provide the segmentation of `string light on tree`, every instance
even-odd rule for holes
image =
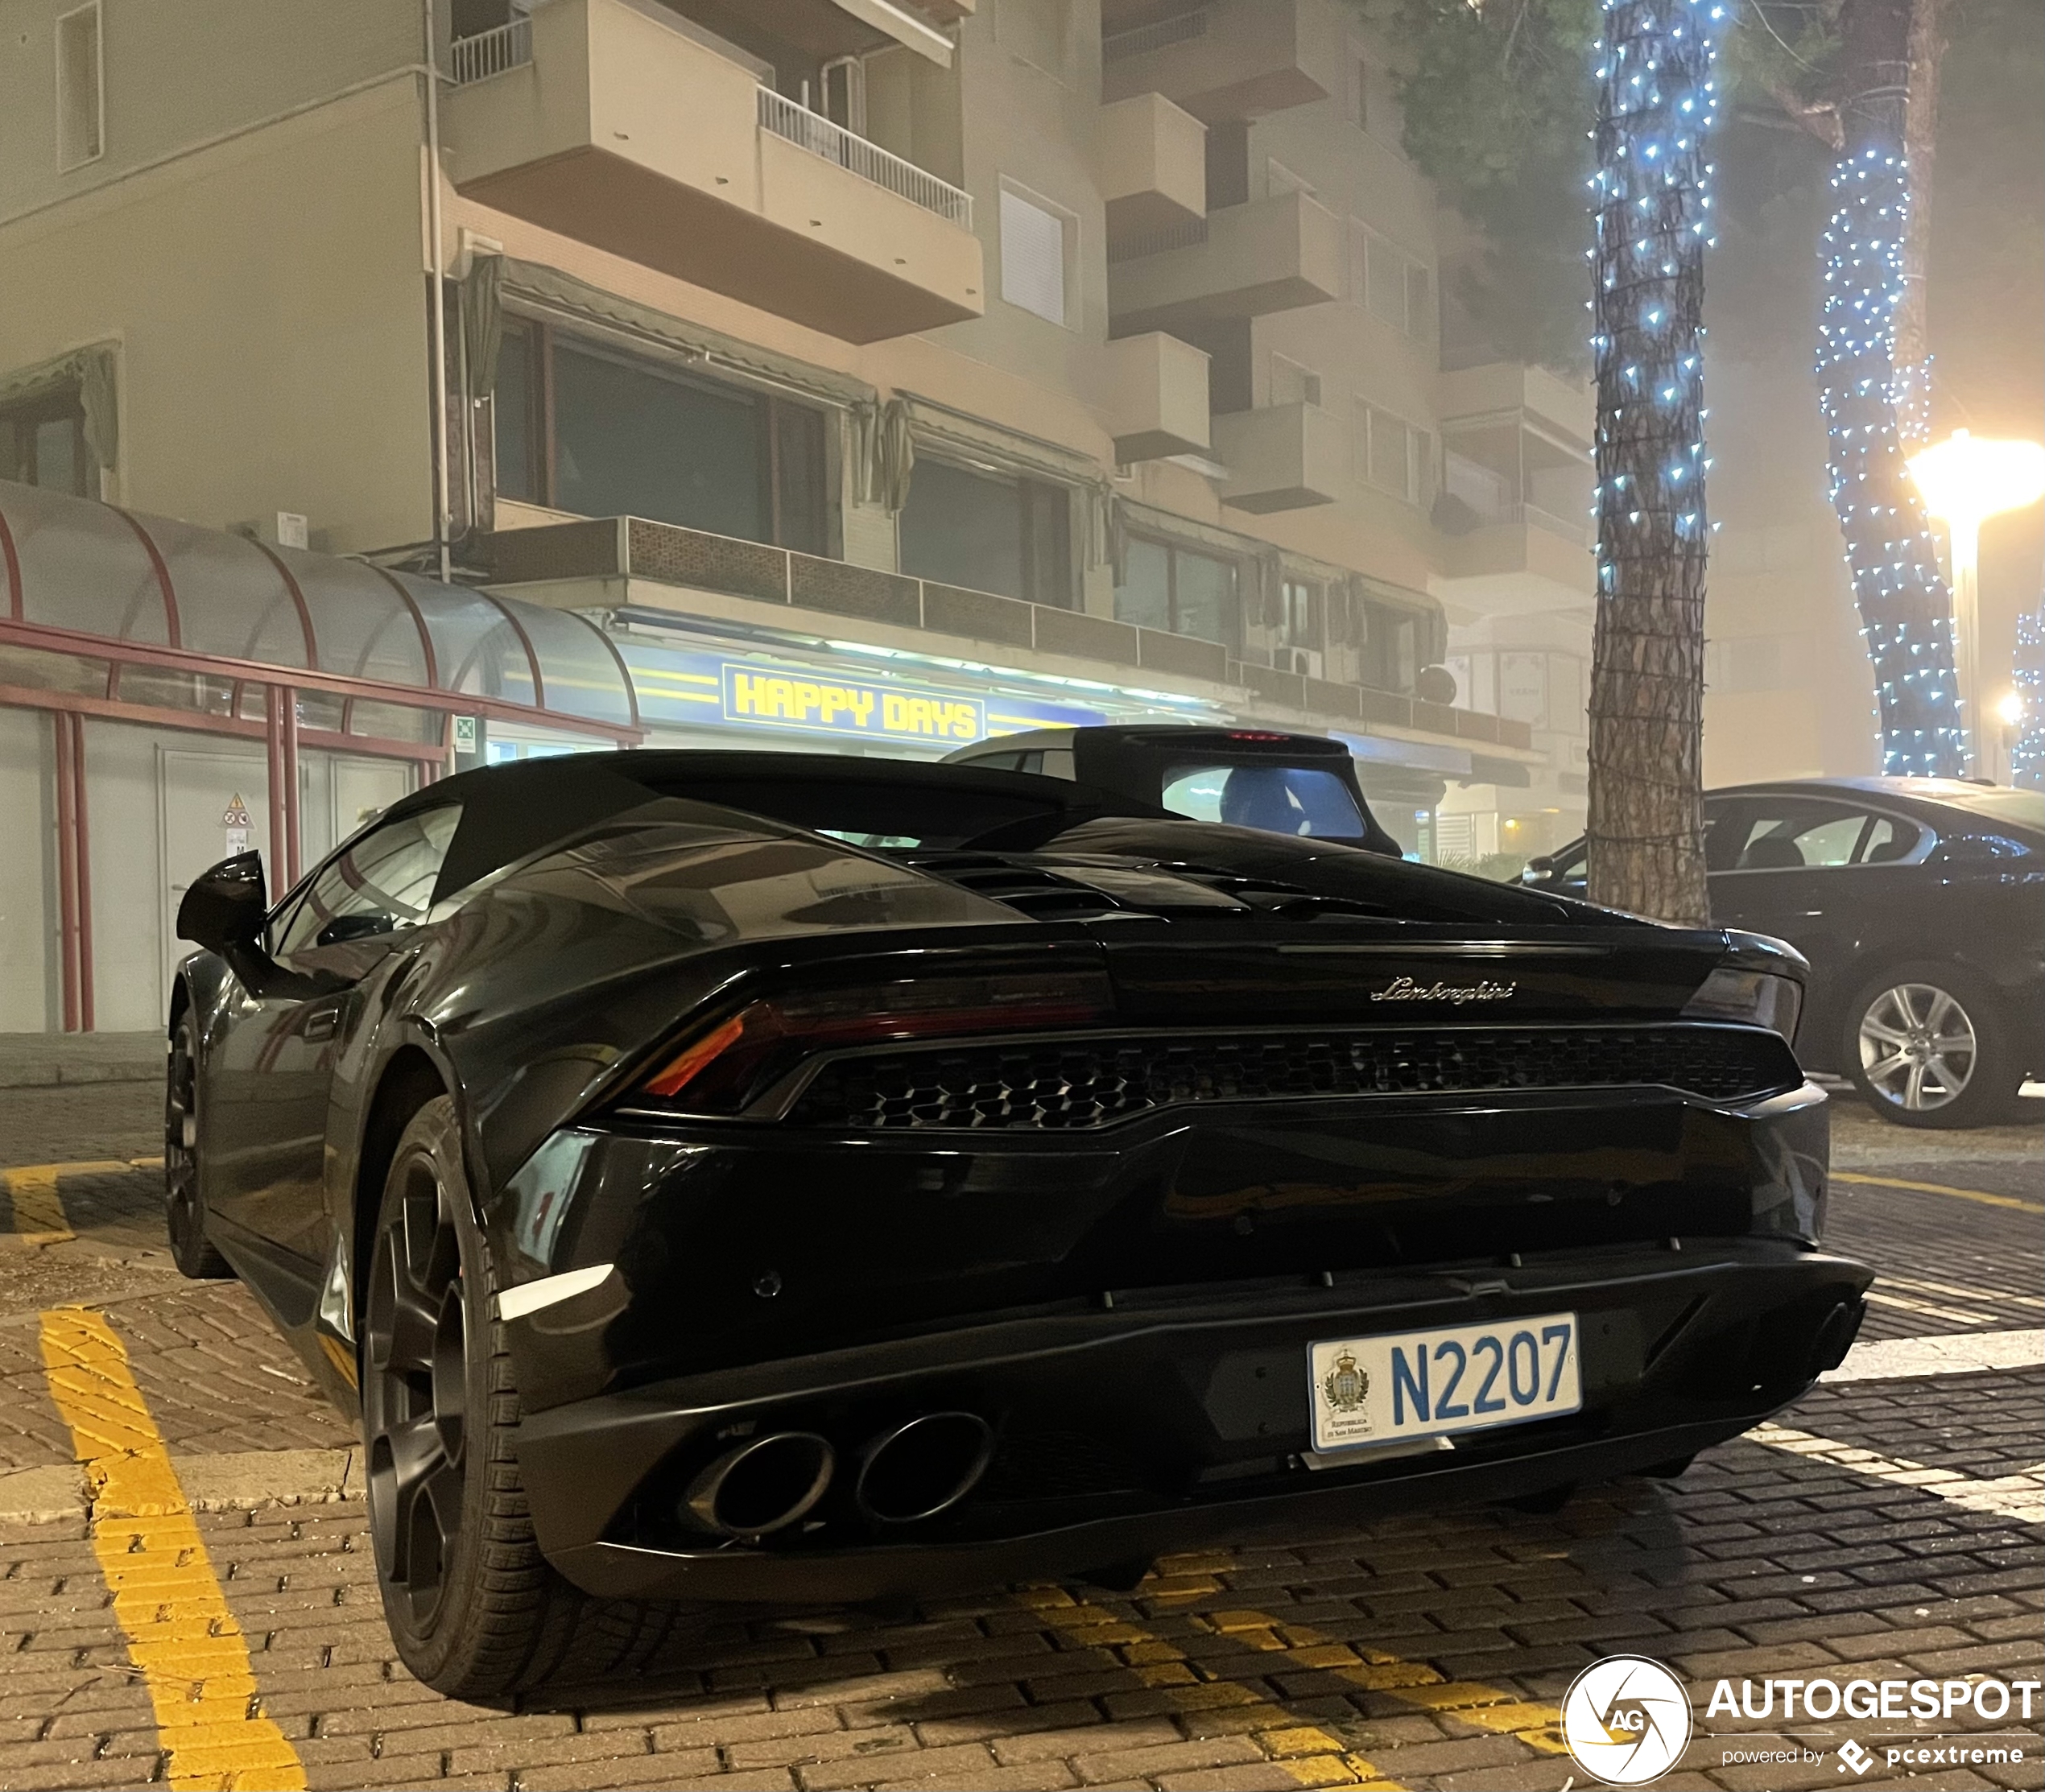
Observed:
[[[1919,496],[1909,476],[1898,419],[1899,404],[1918,402],[1907,375],[1899,378],[1894,357],[1895,316],[1903,295],[1904,238],[1909,217],[1908,169],[1898,148],[1879,140],[1849,152],[1832,171],[1835,208],[1821,238],[1824,287],[1817,365],[1822,412],[1828,428],[1831,497],[1845,539],[1846,558],[1876,681],[1884,771],[1893,774],[1960,776],[1965,771],[1965,741],[1956,670],[1952,607]]]
[[[2045,789],[2045,605],[2018,614],[2011,696],[2016,700],[2015,735],[2010,750],[2012,783],[2035,789]]]
[[[1663,862],[1658,881],[1701,920],[1704,910],[1700,808],[1690,790],[1700,757],[1704,593],[1708,534],[1703,396],[1704,251],[1713,240],[1708,147],[1719,99],[1713,70],[1731,0],[1601,0],[1596,174],[1592,179],[1593,357],[1597,380],[1597,489],[1598,615],[1591,711],[1593,778],[1589,834],[1593,886],[1597,885],[1601,840],[1630,840]],[[1599,899],[1648,906],[1609,887]],[[1666,904],[1649,910],[1675,918]]]

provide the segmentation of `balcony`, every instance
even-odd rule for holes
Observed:
[[[1586,386],[1566,380],[1542,367],[1512,363],[1493,363],[1443,373],[1438,390],[1438,412],[1447,427],[1459,419],[1514,414],[1559,433],[1573,444],[1579,452],[1587,452],[1594,435],[1595,397]]]
[[[1179,689],[1237,706],[1248,689],[1261,704],[1298,712],[1293,725],[1387,734],[1452,754],[1491,745],[1502,758],[1535,764],[1526,725],[1359,685],[1243,663],[1219,643],[635,518],[614,516],[500,531],[478,544],[490,568],[490,587],[552,607],[588,611],[642,610],[808,634],[823,625],[831,635],[927,653],[968,654],[997,665],[1031,667],[1034,655],[1049,658],[1047,670],[1072,671],[1105,682]]]
[[[1197,118],[1158,93],[1143,93],[1105,105],[1100,114],[1100,187],[1105,203],[1108,233],[1111,242],[1184,225],[1206,215],[1205,127]]]
[[[1340,496],[1348,474],[1348,452],[1344,432],[1334,416],[1316,405],[1297,403],[1220,415],[1213,419],[1213,452],[1229,472],[1218,493],[1225,504],[1254,514],[1268,514],[1333,502]]]
[[[1345,244],[1342,220],[1303,194],[1295,192],[1224,209],[1189,224],[1126,244],[1109,262],[1109,278],[1112,333],[1118,337],[1154,330],[1171,330],[1258,316],[1326,302],[1339,297],[1343,287]]]
[[[554,231],[851,342],[871,342],[979,316],[984,310],[982,259],[966,193],[760,85],[750,71],[623,0],[553,0],[524,21],[455,46],[456,87],[446,110],[452,180],[463,195]]]
[[[1495,614],[1534,614],[1593,602],[1594,574],[1588,518],[1564,517],[1531,504],[1507,505],[1481,517],[1474,528],[1444,538],[1438,558],[1440,594],[1463,603],[1478,601]]]
[[[1113,101],[1155,91],[1207,123],[1237,122],[1342,93],[1345,81],[1346,41],[1343,24],[1325,0],[1216,0],[1216,3],[1131,29],[1111,32],[1102,38],[1103,99]]]
[[[1109,398],[1109,426],[1113,436],[1117,461],[1124,465],[1177,454],[1208,452],[1210,440],[1208,354],[1176,337],[1161,332],[1148,332],[1112,341],[1106,346],[1104,382]]]

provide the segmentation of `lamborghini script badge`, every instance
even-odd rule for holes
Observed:
[[[1369,1375],[1359,1366],[1353,1353],[1345,1348],[1336,1358],[1333,1366],[1322,1379],[1323,1391],[1330,1406],[1338,1414],[1351,1414],[1361,1412],[1369,1391]]]
[[[1408,976],[1394,978],[1386,988],[1371,993],[1372,1001],[1442,1001],[1457,1005],[1510,1000],[1516,992],[1516,982],[1497,983],[1485,979],[1469,985],[1453,985],[1439,982],[1423,985]]]

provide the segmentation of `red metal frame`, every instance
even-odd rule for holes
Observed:
[[[288,686],[372,700],[398,706],[535,724],[634,745],[646,737],[643,726],[611,723],[474,694],[391,683],[331,672],[274,667],[263,663],[122,640],[43,625],[0,618],[0,642],[85,658],[205,673],[266,687]]]
[[[534,643],[526,629],[510,609],[488,592],[479,592],[476,594],[482,597],[497,609],[515,634],[527,659],[535,692],[535,707],[543,710],[545,707],[544,689],[539,659]],[[631,688],[628,677],[627,689]]]
[[[73,766],[76,748],[73,719],[66,714],[55,717],[60,974],[63,1030],[70,1032],[79,1030],[77,836]]]
[[[181,621],[173,585],[166,561],[156,543],[138,519],[118,506],[107,506],[126,522],[142,544],[151,564],[164,608],[167,638],[171,647],[181,646]]]
[[[76,836],[75,849],[76,905],[77,1002],[80,1031],[95,1030],[91,864],[86,754],[82,720],[75,715],[69,719],[74,741],[72,764],[75,787],[72,805]]]
[[[8,583],[9,602],[8,613],[13,619],[20,620],[23,618],[23,587],[19,557],[13,535],[3,514],[0,515],[0,562],[3,562]]]
[[[430,634],[416,601],[401,581],[387,569],[370,564],[369,569],[381,577],[390,586],[412,619],[419,638],[428,685],[439,688],[440,679],[436,654]]]
[[[308,668],[319,670],[320,663],[316,633],[304,592],[284,559],[260,540],[252,540],[251,544],[264,555],[275,569],[293,601],[301,626]]]

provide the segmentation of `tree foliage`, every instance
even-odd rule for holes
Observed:
[[[1352,0],[1390,39],[1401,65],[1394,76],[1404,111],[1403,148],[1447,202],[1477,227],[1484,242],[1475,265],[1463,269],[1453,295],[1503,357],[1580,371],[1588,368],[1585,310],[1586,184],[1593,168],[1590,131],[1597,99],[1591,50],[1602,16],[1599,0]],[[1794,122],[1832,141],[1837,126],[1830,95],[1841,0],[1747,0],[1725,43],[1720,65],[1725,105],[1774,123]]]

